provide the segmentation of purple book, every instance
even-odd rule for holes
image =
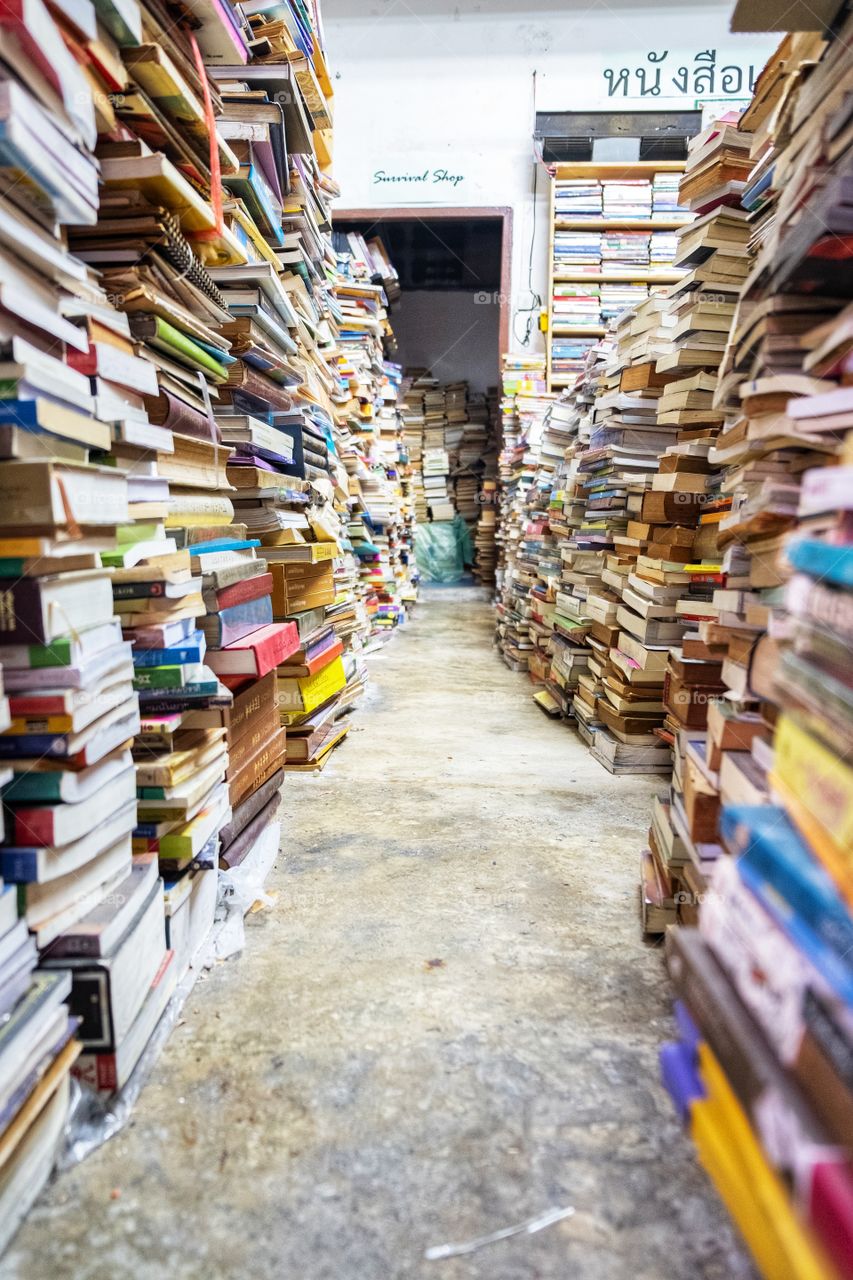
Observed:
[[[673,1100],[683,1124],[688,1122],[692,1102],[705,1096],[705,1091],[698,1073],[693,1050],[680,1042],[664,1043],[659,1052],[662,1081]]]

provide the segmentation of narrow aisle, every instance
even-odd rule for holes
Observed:
[[[458,590],[428,592],[411,625],[373,661],[370,697],[324,775],[288,777],[284,791],[284,854],[268,885],[278,901],[249,920],[246,951],[200,980],[127,1130],[48,1190],[0,1266],[1,1280],[47,1276],[91,1280],[216,1277],[294,1280],[397,1280],[401,1278],[520,1280],[706,1278],[732,1280],[752,1274],[657,1082],[656,1050],[671,1029],[661,953],[640,943],[636,900],[637,859],[648,821],[652,782],[606,775],[566,727],[546,721],[530,700],[528,683],[502,666],[491,647],[492,612],[480,593]],[[577,1214],[539,1234],[508,1240],[458,1259],[427,1263],[426,1246],[466,1240],[569,1203]]]

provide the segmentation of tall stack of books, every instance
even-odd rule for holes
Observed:
[[[0,632],[0,784],[3,788],[0,1013],[4,1022],[0,1172],[0,1248],[48,1176],[66,1120],[70,1071],[104,1096],[124,1087],[214,919],[219,871],[243,863],[273,823],[286,754],[281,706],[292,723],[294,767],[314,767],[343,731],[337,718],[364,685],[361,645],[370,636],[369,599],[381,633],[400,620],[414,592],[411,498],[401,486],[396,377],[382,362],[390,336],[386,302],[396,274],[377,243],[363,274],[348,273],[331,249],[329,206],[338,189],[328,175],[332,94],[315,9],[214,6],[187,20],[136,0],[66,13],[34,0],[5,29],[3,178],[0,182],[0,257],[12,286],[3,295],[4,378],[0,412],[0,570],[5,604]],[[380,572],[361,576],[351,516],[375,538]]]
[[[753,170],[731,174],[752,209],[751,242],[756,255],[733,324],[716,400],[727,418],[711,454],[724,471],[719,491],[732,500],[718,523],[725,585],[714,593],[717,616],[699,627],[700,637],[717,652],[725,694],[708,712],[706,736],[693,749],[708,840],[698,867],[690,924],[668,934],[669,966],[679,1000],[680,1040],[662,1051],[663,1076],[691,1129],[701,1157],[765,1274],[845,1275],[849,1270],[853,1193],[849,1083],[844,1070],[853,1001],[850,968],[853,916],[850,878],[851,722],[849,693],[850,495],[849,299],[853,285],[846,254],[833,247],[850,214],[849,106],[840,87],[852,77],[849,13],[832,33],[789,35],[762,75],[742,126],[753,131]],[[761,1102],[773,1094],[772,1119]]]
[[[169,990],[162,884],[154,867],[139,880],[133,873],[131,841],[136,818],[136,776],[130,749],[140,721],[130,650],[114,612],[111,577],[100,556],[114,550],[134,506],[156,500],[144,479],[134,485],[119,465],[100,465],[130,416],[144,421],[141,392],[156,388],[155,367],[135,353],[125,316],[116,310],[97,278],[68,247],[68,226],[92,227],[98,217],[97,135],[112,117],[109,104],[97,112],[92,84],[76,58],[77,28],[38,3],[12,24],[4,81],[4,176],[0,188],[0,256],[13,287],[4,290],[1,486],[0,564],[4,605],[0,644],[5,692],[0,698],[0,751],[5,809],[0,850],[3,968],[0,991],[4,1027],[2,1145],[0,1157],[0,1242],[6,1243],[48,1176],[65,1126],[71,1069],[88,1075],[95,1062],[124,1048],[149,1000],[158,973]],[[93,982],[116,964],[115,980],[91,995]],[[124,397],[137,402],[135,414],[123,414]]]
[[[408,369],[406,373],[401,400],[402,432],[411,468],[411,483],[415,517],[421,524],[451,521],[459,514],[473,533],[480,516],[480,488],[484,475],[495,467],[495,449],[492,420],[486,397],[481,393],[472,393],[466,380],[443,385],[424,369]]]
[[[418,379],[407,372],[401,387],[401,396],[400,411],[402,422],[402,435],[411,470],[411,480],[414,509],[415,522],[427,522],[429,513],[424,485],[423,464],[424,429],[425,423],[423,399],[423,388],[418,385]]]
[[[497,560],[497,548],[495,539],[497,527],[497,478],[485,478],[482,483],[480,494],[480,505],[475,537],[475,555],[474,574],[477,581],[484,586],[494,585]]]
[[[500,595],[497,605],[497,641],[502,658],[512,670],[529,671],[534,644],[531,592],[536,585],[543,539],[547,535],[547,520],[537,513],[542,506],[543,492],[535,483],[546,415],[554,398],[545,389],[545,356],[507,356],[503,357],[501,411],[503,444],[499,460],[501,524],[498,579]]]

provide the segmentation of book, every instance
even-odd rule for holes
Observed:
[[[288,659],[296,651],[298,643],[297,629],[293,623],[273,623],[258,629],[222,648],[211,652],[208,656],[212,668],[221,676],[238,676],[260,678]]]
[[[166,956],[165,925],[162,888],[158,880],[154,880],[138,910],[112,948],[102,955],[92,956],[67,954],[58,958],[44,957],[41,964],[46,967],[60,967],[71,974],[70,1010],[80,1021],[76,1034],[87,1049],[100,1051],[114,1048],[125,1038],[147,995],[150,987]]]
[[[45,951],[45,958],[50,961],[76,956],[103,957],[114,951],[119,942],[150,898],[157,881],[157,863],[153,861],[134,863],[128,875],[111,893],[71,927],[58,935]]]

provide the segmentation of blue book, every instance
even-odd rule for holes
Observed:
[[[795,569],[832,584],[849,588],[853,587],[853,545],[835,545],[816,539],[793,540],[786,548],[786,555]]]
[[[21,759],[32,757],[64,758],[68,755],[67,740],[64,735],[38,734],[16,735],[1,734],[0,739],[0,759],[8,760]]]
[[[257,539],[245,540],[224,539],[203,543],[195,544],[189,547],[191,558],[202,559],[206,556],[225,551],[239,550],[259,547],[261,542]]]
[[[853,920],[831,877],[814,858],[782,808],[767,806],[732,806],[723,809],[720,828],[725,845],[738,860],[738,869],[745,883],[755,892],[755,886],[765,886],[758,896],[791,937],[798,926],[804,926],[836,956],[846,974],[853,978]]]
[[[187,665],[202,662],[206,651],[206,641],[202,630],[196,630],[186,644],[162,649],[134,649],[133,660],[134,667],[145,668],[173,665]]]
[[[214,615],[208,615],[205,620],[205,631],[212,647],[222,648],[243,638],[259,628],[273,622],[272,601],[271,596],[266,595],[225,609]]]

